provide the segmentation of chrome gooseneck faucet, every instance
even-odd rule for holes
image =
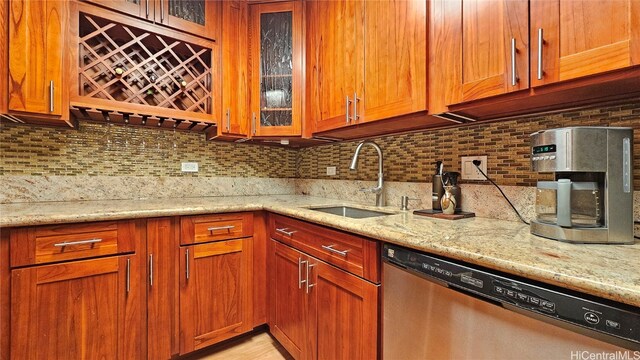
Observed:
[[[378,182],[376,187],[372,188],[364,188],[360,191],[371,192],[376,194],[376,206],[385,206],[384,182],[383,177],[383,156],[381,148],[374,142],[370,141],[364,141],[358,144],[353,157],[351,163],[349,167],[350,170],[356,170],[358,161],[359,154],[361,150],[364,145],[369,145],[376,149],[378,156]]]

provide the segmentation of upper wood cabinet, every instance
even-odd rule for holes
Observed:
[[[91,2],[131,15],[168,26],[175,29],[211,39],[217,39],[218,37],[220,2],[208,0],[187,1],[177,0],[84,0]]]
[[[532,43],[531,52],[532,67],[531,71],[532,85],[537,86],[596,74],[640,64],[640,2],[636,0],[617,0],[601,1],[579,0],[531,0],[531,24],[530,35]]]
[[[404,1],[363,1],[341,0],[337,1],[314,1],[308,3],[307,14],[308,43],[307,50],[307,74],[311,89],[307,100],[312,109],[308,112],[315,122],[315,131],[320,132],[346,126],[427,110],[427,2],[418,0]]]
[[[302,1],[250,4],[251,31],[250,35],[251,103],[252,136],[300,136],[302,127],[301,123],[303,86],[302,11]]]
[[[213,344],[248,331],[252,328],[252,313],[251,309],[252,289],[250,278],[252,255],[252,238],[236,239],[182,247],[180,251],[180,353],[184,354]]]
[[[8,111],[20,115],[35,116],[51,120],[69,120],[67,82],[68,76],[65,65],[66,53],[66,42],[68,38],[69,15],[68,2],[47,0],[38,1],[16,0],[10,2],[9,21],[9,48]]]
[[[180,0],[155,0],[155,21],[170,27],[183,31],[212,39],[218,39],[220,16],[220,6],[221,2],[217,1],[205,0],[188,1]]]
[[[462,24],[461,28],[462,44],[462,101],[468,101],[506,93],[528,88],[529,84],[528,43],[528,0],[462,0]]]
[[[430,113],[446,112],[448,105],[485,98],[529,88],[528,0],[500,1],[486,0],[435,0],[431,3],[430,14],[430,105]]]
[[[218,137],[246,137],[249,133],[249,97],[248,88],[249,82],[248,73],[248,50],[249,46],[248,39],[248,6],[246,0],[235,0],[231,1],[222,1],[222,104],[223,113],[218,128]]]
[[[322,131],[349,125],[356,122],[353,118],[353,100],[358,90],[362,90],[362,83],[364,79],[364,53],[363,49],[364,37],[364,1],[340,0],[338,1],[308,1],[307,6],[307,80],[309,85],[308,100],[307,105],[311,107],[307,112],[315,122],[315,131]]]

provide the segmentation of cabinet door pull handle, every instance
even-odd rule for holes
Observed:
[[[295,233],[298,231],[288,231],[287,232],[288,228],[276,228],[276,231],[281,233],[290,237]]]
[[[235,228],[235,226],[233,225],[226,225],[228,226],[212,227],[208,228],[207,230],[210,232],[221,230],[230,230]]]
[[[350,96],[346,96],[346,124],[349,124],[351,120],[351,118],[349,116],[349,110],[351,102],[351,101],[349,97]]]
[[[511,65],[512,69],[511,84],[512,86],[516,86],[518,81],[516,67],[516,51],[517,53],[516,44],[516,39],[512,37],[511,42]]]
[[[146,0],[146,17],[148,20],[149,16],[149,0]]]
[[[335,245],[331,244],[333,245],[323,245],[321,246],[322,248],[331,252],[337,254],[341,256],[346,257],[349,250],[344,250],[342,251],[335,249],[334,248]]]
[[[50,82],[49,92],[50,102],[49,110],[52,114],[54,111],[54,82],[52,79]]]
[[[230,116],[231,116],[229,107],[226,112],[226,129],[228,133],[230,130]]]
[[[361,100],[357,97],[357,93],[354,93],[353,102],[354,107],[353,116],[353,121],[357,123],[360,116],[358,114],[358,102]]]
[[[164,0],[160,0],[160,9],[161,23],[164,23]]]
[[[66,242],[67,241],[60,243],[56,243],[52,246],[57,247],[61,247],[77,245],[88,244],[92,244],[101,242],[103,240],[100,238],[96,238],[92,239],[85,240]]]
[[[316,265],[314,264],[310,264],[307,260],[306,265],[306,289],[305,291],[307,295],[308,294],[310,293],[310,288],[314,287],[317,284],[311,284],[309,276],[310,274],[310,268],[314,267]]]
[[[542,59],[543,51],[543,46],[544,42],[543,33],[543,29],[539,27],[538,32],[538,49],[537,58],[538,62],[537,67],[537,78],[538,80],[542,80],[543,76],[543,57]]]
[[[308,263],[308,261],[303,261],[299,256],[298,261],[298,288],[301,289],[302,289],[302,284],[307,282],[304,280],[302,278],[302,265]]]
[[[255,112],[253,113],[252,114],[252,128],[253,126],[252,132],[254,136],[256,135],[257,127],[256,116]]]
[[[130,291],[130,259],[127,259],[126,272],[126,292],[129,293]]]
[[[149,266],[150,276],[149,274],[150,287],[154,286],[153,285],[153,254],[150,254],[149,257]]]
[[[190,276],[189,259],[189,249],[186,249],[185,253],[186,267],[185,265],[186,271],[186,279],[188,280]]]

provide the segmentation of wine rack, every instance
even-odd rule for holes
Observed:
[[[132,114],[131,119],[158,119],[159,123],[174,124],[187,124],[212,123],[214,110],[212,105],[214,92],[212,82],[214,60],[212,47],[177,39],[142,28],[102,18],[93,14],[80,12],[78,20],[78,80],[77,85],[78,97],[72,98],[72,113],[78,118],[86,118],[93,113],[92,120],[104,119],[108,121],[110,117],[103,114],[126,114]],[[194,129],[201,130],[201,125],[193,125]]]

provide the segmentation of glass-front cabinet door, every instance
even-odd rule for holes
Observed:
[[[211,39],[218,40],[218,28],[219,24],[216,23],[217,14],[219,14],[221,2],[209,0],[156,0],[156,21],[168,26],[190,33]]]
[[[254,136],[301,136],[302,81],[302,25],[301,18],[302,2],[296,1],[252,5],[250,10],[251,16],[251,89],[251,100],[252,132]]]

